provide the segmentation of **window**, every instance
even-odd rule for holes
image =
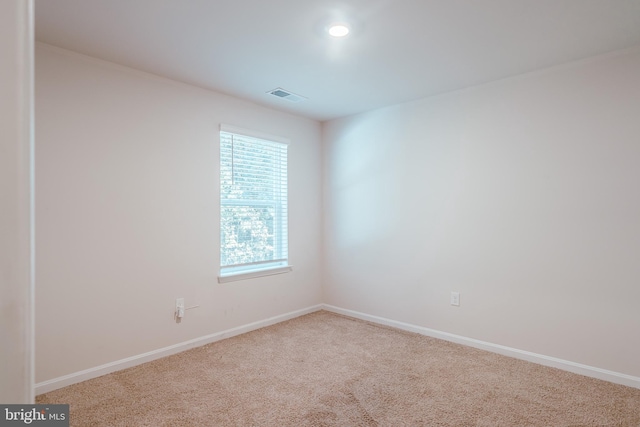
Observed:
[[[292,270],[288,263],[287,187],[287,143],[279,138],[269,137],[223,125],[220,132],[220,190],[221,212],[221,269],[219,281],[223,282],[271,274],[283,273]]]

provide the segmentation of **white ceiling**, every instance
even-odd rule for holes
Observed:
[[[466,87],[640,44],[640,0],[229,0],[36,0],[36,39],[43,42],[224,93],[321,121]],[[330,39],[323,28],[333,20],[348,21],[352,27],[352,33],[344,39]],[[295,104],[265,93],[278,86],[309,99]]]

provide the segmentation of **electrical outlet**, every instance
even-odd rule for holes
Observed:
[[[175,314],[176,318],[180,318],[184,317],[185,307],[185,305],[184,298],[177,298],[176,301],[175,310]]]
[[[451,298],[450,302],[452,306],[459,306],[460,304],[460,293],[458,292],[453,292],[452,290],[451,294]]]

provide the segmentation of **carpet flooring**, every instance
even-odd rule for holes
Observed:
[[[640,390],[610,383],[440,340],[368,323],[324,311],[321,311],[37,396],[37,403],[69,403],[71,426],[444,426],[540,426],[567,427],[590,426],[640,426]]]

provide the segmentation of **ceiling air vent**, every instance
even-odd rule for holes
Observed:
[[[280,98],[288,100],[288,101],[296,103],[305,100],[306,98],[299,95],[294,94],[284,89],[280,88],[276,88],[268,92],[270,94]]]

